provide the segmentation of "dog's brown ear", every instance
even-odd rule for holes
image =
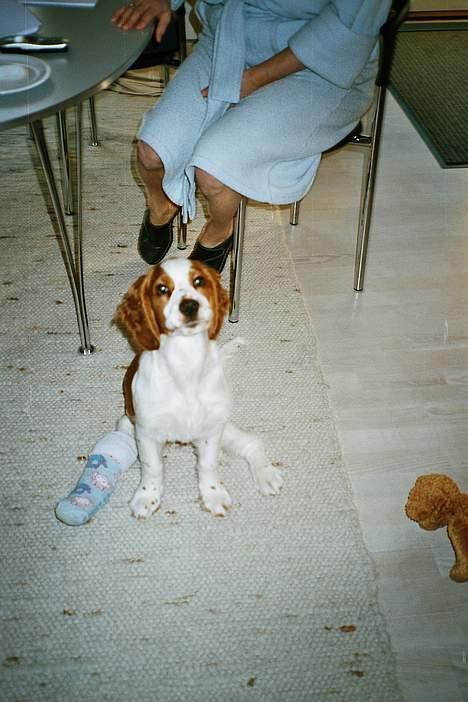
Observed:
[[[130,287],[116,311],[114,318],[115,323],[124,331],[136,352],[158,349],[160,344],[160,331],[152,304],[152,296],[150,283],[154,270],[139,277],[135,283]]]
[[[215,269],[210,269],[210,273],[213,283],[213,295],[211,303],[212,307],[212,313],[213,317],[208,330],[209,339],[215,339],[219,334],[229,307],[229,296],[227,292],[222,286],[220,274]]]

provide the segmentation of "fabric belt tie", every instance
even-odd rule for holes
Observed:
[[[230,103],[238,103],[240,99],[240,92],[243,73],[245,65],[245,48],[243,0],[227,0],[219,19],[216,28],[208,99]]]

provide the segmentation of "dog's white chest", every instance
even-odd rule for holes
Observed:
[[[223,426],[229,417],[230,403],[223,369],[217,348],[209,346],[202,357],[197,348],[193,347],[193,353],[186,353],[169,358],[154,352],[142,356],[139,368],[133,383],[133,393],[137,425],[150,431],[161,441],[192,441],[212,435]]]

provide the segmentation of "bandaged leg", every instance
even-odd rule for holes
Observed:
[[[131,425],[127,418],[122,418],[119,422],[116,431],[110,432],[97,441],[90,454],[85,467],[75,487],[69,495],[58,503],[55,510],[56,515],[59,520],[69,525],[76,526],[84,524],[92,518],[100,508],[106,504],[113,492],[118,479],[135,461],[137,457],[137,449]]]

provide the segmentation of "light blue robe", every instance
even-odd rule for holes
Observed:
[[[164,190],[172,201],[182,206],[185,222],[195,216],[195,167],[201,168],[246,197],[271,204],[286,204],[302,198],[312,185],[322,153],[349,133],[370,106],[377,63],[377,41],[379,30],[388,15],[391,0],[199,0],[196,10],[205,28],[192,53],[182,65],[154,108],[145,114],[138,136],[158,153],[165,166]],[[240,101],[239,94],[243,70],[268,59],[289,46],[305,69],[267,85]],[[209,85],[209,99],[201,97],[201,90]],[[173,0],[174,10],[183,3]]]

